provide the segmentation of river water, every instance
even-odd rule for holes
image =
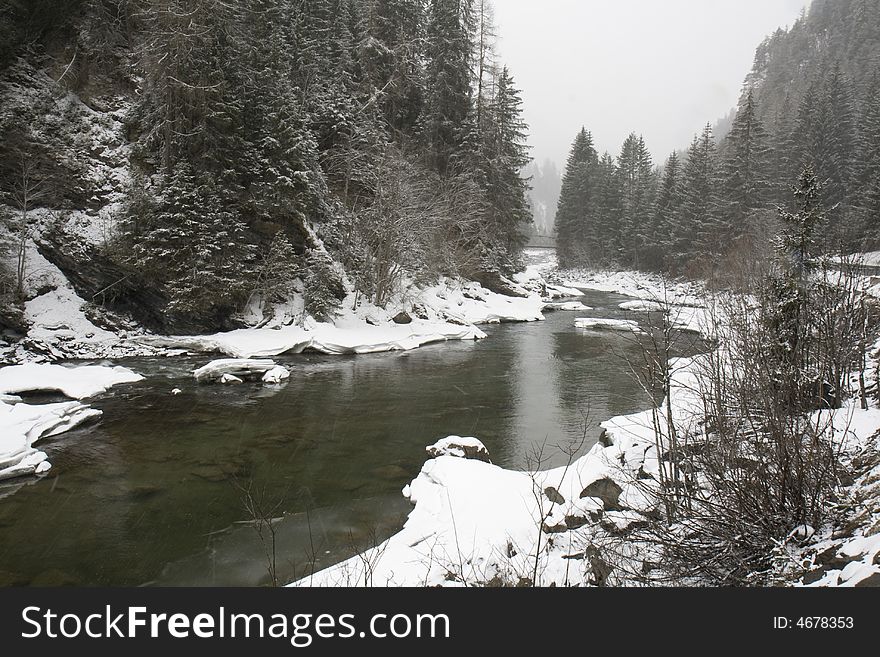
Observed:
[[[277,358],[293,371],[288,385],[195,386],[190,371],[210,358],[134,359],[123,364],[147,376],[144,382],[115,389],[89,403],[105,412],[101,421],[40,443],[54,465],[47,478],[19,481],[0,502],[0,585],[264,585],[270,582],[268,565],[273,563],[279,580],[287,581],[344,559],[399,530],[410,508],[399,491],[420,472],[426,446],[447,435],[477,436],[487,445],[494,463],[513,469],[530,466],[535,449],[545,443],[546,467],[565,460],[558,448],[587,435],[584,451],[599,438],[598,423],[612,416],[644,409],[647,401],[627,372],[624,356],[634,351],[628,336],[575,329],[574,318],[585,313],[548,313],[546,322],[486,327],[487,340],[433,345],[409,352],[345,357],[308,354]],[[260,538],[244,505],[248,488],[270,516],[277,517],[274,561],[265,555],[272,541]],[[625,297],[589,291],[581,301],[596,308],[589,316],[623,317],[617,306]]]

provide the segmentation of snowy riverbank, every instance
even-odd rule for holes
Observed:
[[[540,472],[508,471],[475,457],[429,448],[435,454],[402,493],[414,506],[403,529],[387,541],[351,559],[299,581],[294,586],[489,586],[496,585],[581,586],[602,583],[608,568],[593,545],[597,536],[619,535],[658,512],[649,487],[659,468],[650,411],[612,418],[601,424],[606,432],[603,440],[569,466]],[[880,442],[876,433],[880,425],[880,409],[863,410],[851,403],[833,414],[838,448],[851,459],[872,457],[871,465],[845,494],[854,504],[858,527],[844,534],[836,527],[825,528],[809,545],[793,544],[787,548],[794,560],[811,560],[816,564],[812,576],[798,576],[791,584],[853,586],[880,578],[880,534],[876,533],[880,516]],[[674,370],[672,398],[676,426],[684,431],[700,421],[700,404],[694,389],[701,357],[677,361]],[[471,446],[472,454],[479,440],[450,437],[443,442]]]
[[[320,323],[308,319],[300,326],[287,323],[285,316],[277,316],[264,326],[204,336],[142,336],[137,341],[151,347],[223,354],[239,358],[265,357],[311,350],[329,354],[360,354],[414,349],[429,343],[454,340],[475,340],[487,337],[476,324],[541,321],[545,303],[537,293],[519,297],[510,297],[492,292],[475,283],[446,280],[420,291],[410,304],[399,304],[396,310],[385,310],[366,303],[341,312],[332,323]]]
[[[58,392],[71,399],[79,400],[96,395],[116,385],[140,381],[143,377],[124,367],[105,367],[99,366],[67,367],[45,364],[30,364],[0,368],[0,480],[33,474],[42,474],[52,468],[45,453],[33,446],[42,439],[60,434],[101,415],[101,411],[90,407],[80,401],[71,401],[38,405],[25,403],[15,395],[27,392]]]
[[[647,411],[606,419],[603,440],[567,467],[528,472],[507,470],[487,462],[479,439],[451,437],[427,448],[429,456],[418,475],[402,492],[414,506],[402,530],[391,538],[353,558],[296,582],[291,586],[489,586],[498,585],[577,586],[602,584],[611,570],[595,547],[597,537],[619,536],[660,512],[651,493],[660,467],[651,411]],[[856,464],[859,477],[841,496],[853,505],[839,526],[823,528],[804,541],[782,546],[790,561],[802,565],[785,583],[799,585],[855,586],[880,580],[880,438],[880,409],[862,410],[855,399],[836,412],[824,411],[837,448],[847,462]],[[677,303],[674,309],[691,309],[689,327],[694,330],[707,327],[697,285],[669,284],[650,276],[625,273],[591,274],[574,277],[563,273],[564,285],[626,294],[650,302]],[[673,361],[670,399],[677,431],[694,433],[702,420],[699,379],[704,356]],[[656,308],[646,305],[633,310],[646,313]],[[880,354],[880,342],[872,351]]]

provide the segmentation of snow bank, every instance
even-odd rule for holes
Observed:
[[[39,405],[20,403],[13,397],[6,397],[0,404],[0,480],[31,474],[42,474],[51,467],[44,452],[35,449],[32,445],[42,438],[63,433],[86,421],[101,415],[101,411],[87,406],[78,401]],[[117,384],[140,381],[142,376],[124,367],[85,366],[73,367],[45,364],[28,364],[0,368],[0,394],[39,391],[56,391],[74,399],[81,399],[98,394]]]
[[[465,282],[444,278],[438,284],[425,288],[418,295],[416,303],[426,310],[429,317],[433,316],[440,320],[452,321],[459,324],[495,324],[505,322],[528,322],[541,321],[544,303],[540,295],[523,288],[511,287],[524,296],[513,297],[495,293],[474,282]]]
[[[101,411],[90,408],[80,402],[73,401],[54,404],[40,405],[18,404],[12,405],[0,403],[0,480],[32,474],[42,474],[51,467],[44,452],[35,449],[32,445],[42,438],[59,434],[69,430],[82,423],[101,415]]]
[[[85,366],[71,367],[49,364],[26,364],[0,368],[0,393],[7,394],[38,391],[60,392],[71,399],[81,399],[99,394],[118,384],[136,382],[142,380],[142,376],[125,367]]]
[[[566,270],[555,275],[567,286],[581,289],[588,289],[619,294],[637,299],[682,306],[702,307],[704,305],[705,287],[697,282],[668,279],[658,275],[635,271],[622,271],[618,272],[604,271]]]
[[[373,326],[363,323],[355,327],[339,327],[329,324],[318,324],[310,329],[292,326],[278,328],[244,329],[204,336],[148,336],[139,339],[147,344],[153,346],[176,348],[205,353],[222,353],[232,357],[249,359],[269,357],[289,353],[301,353],[308,349],[327,354],[361,354],[414,349],[429,343],[453,340],[472,340],[486,338],[485,334],[476,327],[418,321],[405,325]]]

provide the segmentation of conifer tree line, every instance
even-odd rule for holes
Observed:
[[[53,12],[46,1],[14,2],[2,15],[0,30],[9,40],[0,51],[0,68],[32,53],[40,35],[64,35],[75,42],[76,56],[66,83],[74,87],[100,75],[125,82],[134,101],[127,120],[132,147],[130,192],[121,214],[125,229],[111,250],[118,263],[164,296],[169,324],[217,328],[255,297],[270,305],[281,292],[277,281],[304,280],[307,305],[315,316],[330,316],[342,295],[345,278],[364,296],[383,306],[404,280],[429,280],[441,275],[490,276],[515,270],[530,217],[522,171],[529,158],[519,92],[511,72],[497,61],[490,0],[65,0],[63,12]]]
[[[683,153],[672,153],[662,165],[656,167],[641,136],[630,134],[617,156],[597,154],[591,135],[585,128],[575,138],[567,164],[557,215],[559,259],[564,266],[608,265],[701,274],[723,266],[725,256],[751,251],[777,232],[777,209],[792,204],[792,186],[807,166],[815,172],[828,218],[821,240],[826,251],[859,251],[880,248],[880,39],[880,4],[874,0],[817,0],[789,30],[779,30],[760,46],[729,132],[717,140],[708,124]]]

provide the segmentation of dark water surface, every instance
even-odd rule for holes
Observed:
[[[189,372],[211,358],[133,359],[123,364],[147,376],[144,382],[117,388],[89,403],[105,412],[100,422],[42,442],[54,467],[45,479],[15,482],[20,489],[0,500],[0,585],[267,585],[266,545],[248,521],[241,488],[250,488],[273,516],[284,518],[276,525],[277,575],[284,582],[340,560],[398,530],[410,508],[399,492],[419,471],[425,459],[425,446],[450,434],[480,437],[496,464],[523,469],[535,447],[547,442],[550,466],[563,459],[551,446],[575,441],[584,432],[584,416],[589,416],[587,449],[598,437],[597,423],[611,416],[640,410],[647,403],[628,373],[621,354],[632,351],[629,337],[574,329],[575,316],[624,317],[616,307],[625,297],[591,291],[582,300],[594,313],[548,313],[546,322],[487,327],[488,339],[479,342],[438,344],[410,352],[345,357],[310,354],[276,358],[293,371],[288,385],[196,386]]]

